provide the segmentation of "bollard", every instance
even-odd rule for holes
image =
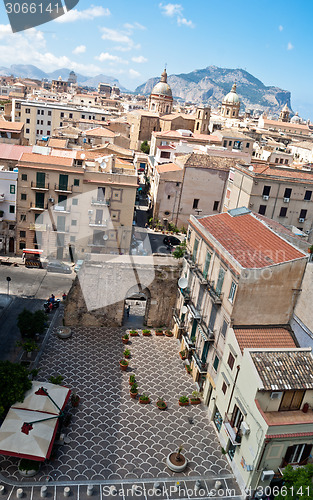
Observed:
[[[218,480],[215,482],[214,489],[216,490],[220,490],[222,486],[222,482]]]
[[[4,495],[5,493],[5,486],[4,485],[0,485],[0,495]]]
[[[71,492],[71,491],[70,487],[64,487],[64,495],[65,497],[69,497]]]
[[[47,497],[47,490],[48,490],[47,486],[42,486],[40,490],[40,497],[43,498]]]
[[[23,496],[23,490],[22,488],[18,488],[16,492],[16,497],[18,498],[22,498]]]
[[[117,496],[117,489],[115,485],[111,485],[113,486],[110,486],[110,494],[113,496]]]
[[[195,484],[195,490],[198,491],[202,488],[202,485],[200,480],[197,480]]]
[[[92,496],[93,494],[93,485],[88,485],[87,488],[87,496]]]
[[[157,493],[161,492],[161,486],[159,482],[155,482],[153,488],[155,493]]]

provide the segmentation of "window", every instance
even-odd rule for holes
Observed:
[[[81,117],[83,119],[85,119],[85,115],[83,113]]]
[[[40,130],[40,135],[43,135],[43,130]]]
[[[227,390],[227,386],[225,382],[223,382],[222,387],[222,391],[225,396]]]
[[[284,194],[284,198],[289,198],[291,197],[292,189],[288,188],[286,188]]]
[[[79,186],[80,182],[80,180],[78,179],[74,179],[74,186]]]
[[[15,194],[15,185],[10,185],[10,194]]]
[[[78,199],[77,198],[73,198],[72,201],[72,205],[78,205]]]
[[[205,261],[203,271],[203,276],[206,280],[207,279],[209,266],[210,264],[211,257],[211,253],[209,252],[207,252]]]
[[[26,220],[26,214],[21,214],[20,216],[20,220],[21,222],[25,222]]]
[[[299,410],[304,396],[305,390],[288,390],[290,391],[285,391],[280,404],[279,411]]]
[[[213,211],[217,211],[218,210],[219,202],[220,201],[214,201],[213,207]]]
[[[36,131],[36,135],[40,135],[38,134],[40,133],[38,129]]]
[[[232,282],[229,294],[228,299],[232,304],[233,302],[237,286],[235,282],[233,280]]]
[[[270,195],[271,187],[272,186],[265,186],[263,187],[263,191],[262,195],[264,196],[268,196]]]
[[[71,223],[72,226],[77,226],[77,220],[72,220]]]
[[[296,445],[290,446],[287,448],[285,456],[283,461],[283,465],[292,464],[299,464],[304,465],[306,464],[311,452],[312,446],[312,444],[298,444]]]
[[[219,362],[220,361],[218,356],[216,355],[214,360],[213,367],[216,372],[218,370]]]
[[[75,242],[76,241],[76,237],[74,236],[70,236],[70,242]]]
[[[237,405],[235,405],[234,408],[232,415],[230,424],[231,424],[232,427],[237,429],[238,431],[239,429],[244,417]]]
[[[278,163],[279,161],[279,159],[277,158],[275,158],[275,163]]]
[[[307,215],[307,210],[305,209],[301,209],[300,213],[299,218],[305,219]]]
[[[279,215],[279,217],[286,217],[287,213],[287,208],[285,207],[281,207]]]
[[[48,111],[47,115],[48,113],[48,116],[51,116],[52,112],[51,114],[51,111]]]
[[[24,202],[27,198],[27,194],[25,193],[21,193],[21,200],[24,200]]]
[[[26,231],[20,231],[20,236],[21,238],[25,238],[26,236]]]
[[[168,194],[167,199],[170,199],[171,197],[171,195],[169,195]]]
[[[262,215],[265,215],[266,211],[266,207],[267,209],[266,205],[261,205],[260,204],[258,213]]]
[[[60,115],[62,119],[64,116],[64,112],[60,112],[62,113]]]
[[[26,114],[30,114],[30,108],[26,108],[25,111]]]
[[[30,123],[30,119],[28,117],[26,120],[27,125],[28,124]]]
[[[71,113],[69,113],[69,117],[70,119],[73,118],[73,114]]]
[[[199,204],[199,199],[194,199],[193,203],[193,207],[191,208],[196,209],[197,209]]]
[[[223,143],[223,147],[226,148],[227,146],[227,140],[224,140]]]
[[[304,200],[309,201],[310,201],[312,196],[312,192],[311,190],[307,190],[305,193]]]
[[[195,262],[196,262],[197,254],[198,249],[199,241],[198,239],[195,239],[194,244],[192,256],[192,261]]]
[[[229,141],[228,145],[229,143],[229,146],[232,146],[232,141]]]
[[[215,413],[213,419],[213,421],[215,425],[217,430],[220,431],[220,430],[222,426],[223,420],[222,416],[217,408],[216,407]]]
[[[225,338],[228,326],[228,323],[224,320],[223,319],[223,324],[221,329],[221,333],[224,338]]]
[[[47,124],[49,127],[51,125],[51,121],[48,121]]]
[[[40,120],[37,120],[37,125],[41,124],[40,123]]]
[[[187,236],[187,241],[189,242],[191,238],[191,231],[192,230],[188,229]]]
[[[10,205],[9,208],[9,213],[10,213],[14,214],[15,212],[15,206],[14,205]]]
[[[30,129],[28,128],[26,128],[26,133],[29,134],[30,133]]]
[[[232,371],[235,362],[235,358],[232,353],[229,353],[229,355],[227,363],[229,366]]]
[[[216,292],[219,296],[222,290],[225,273],[225,271],[221,266],[219,272],[219,273],[216,286]]]
[[[59,126],[62,127],[63,123],[61,121]]]
[[[41,110],[41,115],[44,115],[44,110]]]
[[[26,243],[21,241],[20,241],[19,245],[19,249],[22,250],[26,248]]]
[[[249,148],[250,144],[248,141],[246,144],[246,148]]]

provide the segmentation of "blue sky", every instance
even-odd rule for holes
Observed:
[[[313,72],[312,58],[313,32],[312,28],[313,4],[312,0],[301,0],[297,2],[289,0],[221,0],[165,1],[143,0],[117,0],[113,2],[80,0],[76,8],[57,20],[20,33],[12,34],[2,1],[0,9],[0,65],[7,66],[11,64],[33,64],[48,72],[66,66],[77,72],[92,76],[101,73],[117,77],[121,84],[132,90],[147,79],[160,74],[166,62],[169,73],[184,73],[211,65],[232,68],[244,68],[266,84],[277,86],[292,91],[292,109],[313,120],[312,76]]]

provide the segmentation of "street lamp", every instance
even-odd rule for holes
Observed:
[[[7,280],[8,290],[8,296],[9,294],[9,288],[11,279],[12,278],[8,276],[6,279]]]

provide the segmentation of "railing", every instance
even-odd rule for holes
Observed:
[[[200,373],[207,373],[208,367],[208,363],[203,363],[200,358],[199,355],[199,353],[197,349],[195,349],[192,354],[193,357],[199,369]]]
[[[207,277],[204,276],[203,273],[200,268],[196,265],[194,265],[193,272],[195,273],[199,280],[201,285],[207,285],[209,282],[207,278]]]
[[[30,209],[37,210],[35,209],[42,210],[43,210],[48,208],[46,204],[46,207],[43,201],[43,203],[39,202],[34,202],[36,203],[30,202]]]
[[[92,198],[91,204],[94,205],[106,206],[110,206],[110,200],[104,199],[102,199]]]
[[[186,324],[185,319],[183,322],[181,319],[179,315],[179,312],[176,308],[173,313],[173,318],[179,329],[183,329],[184,328]]]
[[[41,189],[45,190],[49,190],[49,183],[44,183],[31,181],[31,188],[34,189],[40,190]]]
[[[225,414],[224,422],[223,423],[226,431],[231,441],[234,446],[239,446],[241,443],[241,437],[240,430],[233,426],[231,422],[232,418],[232,414]]]
[[[179,288],[180,293],[181,293],[184,298],[185,302],[191,301],[190,300],[190,289],[188,288],[184,288],[186,289]]]
[[[57,191],[61,191],[65,192],[72,193],[73,189],[73,185],[69,186],[60,184],[55,184],[54,190]]]
[[[107,226],[107,221],[106,219],[102,220],[91,220],[90,218],[89,222],[89,226],[94,227],[101,227],[106,228]]]
[[[216,305],[220,305],[222,302],[222,298],[223,294],[220,292],[216,291],[213,280],[208,284],[208,291],[213,301]]]
[[[189,333],[184,330],[182,334],[182,335],[184,339],[185,345],[187,346],[188,350],[193,350],[195,348],[195,344],[194,340],[196,339],[192,338],[189,338]]]
[[[106,246],[106,242],[104,240],[100,241],[93,240],[93,238],[89,238],[91,239],[88,239],[88,241],[87,245],[91,247],[100,247],[104,248]]]
[[[53,211],[60,213],[70,213],[71,209],[71,207],[69,206],[59,205],[57,204],[53,206]]]

